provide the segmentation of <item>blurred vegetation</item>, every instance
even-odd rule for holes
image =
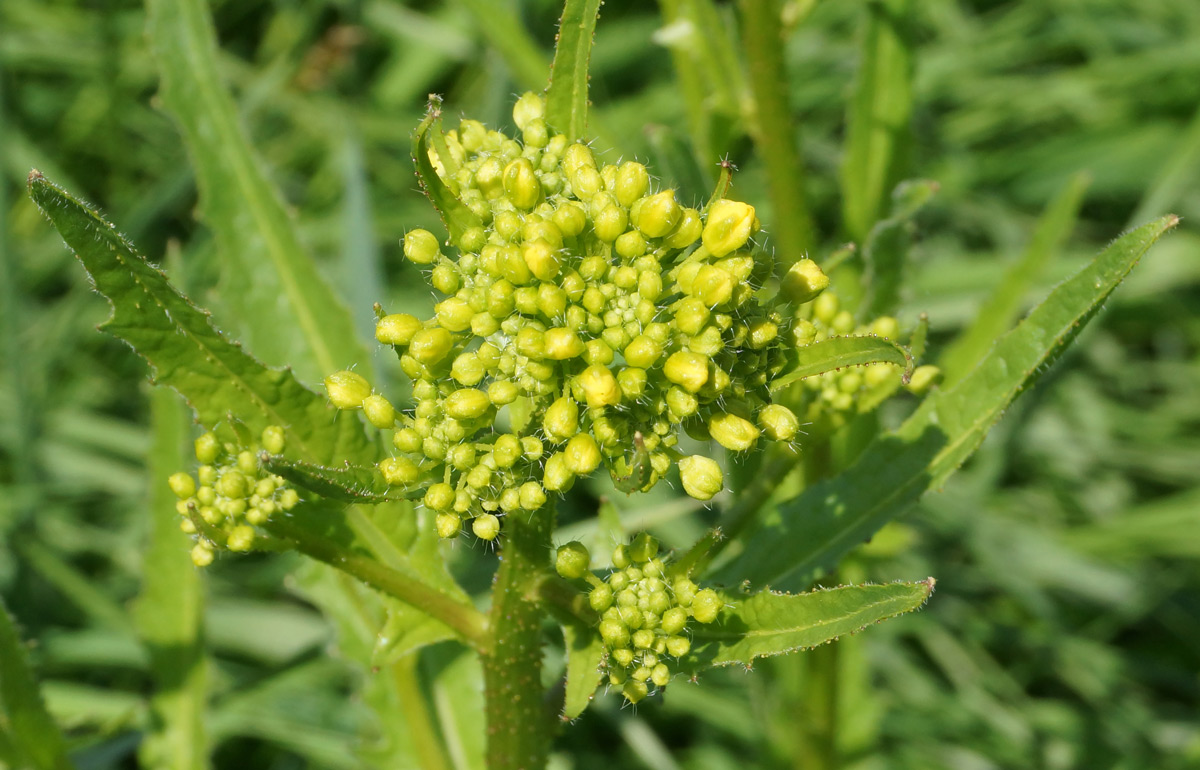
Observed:
[[[800,154],[815,257],[860,234],[838,187],[870,13],[904,12],[904,53],[885,65],[913,67],[910,131],[897,136],[887,179],[933,178],[941,190],[919,219],[919,244],[900,301],[902,319],[929,314],[936,360],[1020,257],[1025,302],[1032,303],[1125,228],[1171,210],[1185,221],[1136,271],[1081,341],[1003,421],[960,475],[852,557],[837,580],[937,576],[940,588],[927,610],[812,654],[765,662],[754,677],[719,671],[632,711],[608,697],[563,732],[556,767],[803,767],[809,657],[840,670],[835,732],[848,765],[859,768],[1179,768],[1200,766],[1200,390],[1200,233],[1191,223],[1200,212],[1200,5],[1182,0],[1080,0],[863,3],[786,3],[787,125]],[[132,609],[140,594],[166,590],[143,565],[164,463],[149,425],[179,418],[171,399],[151,398],[144,364],[116,339],[94,332],[109,310],[22,191],[32,166],[92,201],[221,320],[221,287],[211,234],[195,219],[195,178],[176,126],[155,104],[158,76],[139,3],[46,1],[0,5],[0,140],[4,177],[0,192],[0,591],[30,649],[50,710],[65,728],[78,768],[132,768],[151,718],[152,664]],[[255,145],[294,211],[304,240],[368,330],[371,304],[432,306],[396,243],[406,228],[437,224],[413,180],[408,141],[429,93],[443,93],[448,110],[505,127],[512,94],[544,85],[559,7],[557,2],[226,1],[213,3],[225,74]],[[337,655],[330,626],[292,577],[298,557],[223,560],[202,578],[211,711],[203,721],[215,768],[352,768],[360,736],[379,729],[359,695],[366,673]],[[592,66],[593,127],[611,158],[637,156],[696,199],[706,195],[723,155],[737,164],[736,195],[759,206],[770,230],[785,231],[790,214],[770,211],[771,170],[757,150],[772,115],[747,116],[734,5],[716,2],[712,25],[690,35],[675,17],[691,2],[610,3],[603,8]],[[664,496],[619,500],[628,529],[645,525],[668,543],[689,543],[711,519]],[[1029,246],[1042,211],[1072,188],[1082,191],[1078,221],[1060,249]],[[417,683],[444,700],[434,673],[456,664],[445,648],[421,653]],[[477,549],[472,560],[481,589],[488,574]]]

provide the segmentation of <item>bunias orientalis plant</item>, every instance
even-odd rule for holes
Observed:
[[[725,184],[707,205],[675,199],[634,164],[606,164],[585,146],[586,66],[595,6],[571,1],[564,16],[553,80],[543,105],[528,96],[517,109],[522,142],[467,124],[443,135],[433,114],[413,143],[418,175],[443,216],[448,236],[410,232],[405,249],[446,297],[432,320],[382,315],[379,337],[409,359],[401,362],[420,390],[414,411],[398,411],[350,368],[331,377],[326,400],[285,370],[268,368],[227,339],[97,214],[34,172],[30,191],[115,307],[108,327],[149,359],[157,380],[180,391],[212,438],[201,437],[197,478],[173,477],[187,527],[197,529],[200,563],[220,547],[295,548],[373,586],[409,624],[433,624],[408,649],[454,637],[478,653],[483,666],[490,767],[541,767],[554,728],[540,689],[542,628],[552,618],[563,626],[569,663],[561,716],[579,715],[605,678],[635,702],[681,675],[818,645],[922,604],[933,581],[785,594],[758,589],[768,584],[798,590],[962,463],[1004,409],[1066,345],[1154,240],[1175,222],[1164,218],[1121,239],[980,357],[979,368],[945,391],[932,390],[909,420],[867,444],[852,465],[811,485],[793,499],[767,503],[803,440],[815,444],[901,386],[912,355],[874,334],[894,335],[895,321],[834,300],[815,261],[771,266],[750,205],[724,199]],[[659,553],[646,535],[616,549],[608,575],[592,573],[590,553],[574,544],[554,551],[554,501],[574,479],[605,465],[618,485],[632,492],[678,473],[687,493],[712,500],[725,485],[719,456],[677,453],[680,431],[715,441],[762,470],[730,495],[726,541],[711,534],[682,554]],[[437,565],[436,534],[456,535],[465,519],[477,535],[496,537],[502,560],[485,612]],[[324,284],[294,250],[283,249],[304,292],[283,299],[304,305],[310,324],[272,324],[270,334],[296,333],[327,358],[344,320]],[[360,409],[371,424],[393,433],[393,449],[384,454],[354,412]],[[390,539],[383,525],[400,517],[416,524],[416,538]],[[700,231],[686,240],[681,223],[691,208]],[[909,383],[923,391],[937,376],[927,368]],[[255,204],[281,214],[277,200],[259,196]],[[192,23],[166,10],[161,25]],[[915,353],[924,345],[920,326],[909,341]],[[196,129],[193,141],[230,134]],[[236,181],[257,173],[241,166]]]

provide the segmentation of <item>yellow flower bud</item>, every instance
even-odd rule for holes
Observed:
[[[424,503],[429,510],[438,511],[446,511],[450,509],[453,504],[455,497],[455,493],[450,484],[442,482],[431,485],[426,491],[424,498]]]
[[[436,530],[440,538],[445,539],[449,539],[457,536],[461,528],[461,519],[457,514],[443,511],[437,514],[435,521]]]
[[[678,224],[681,214],[681,208],[676,200],[674,190],[669,189],[640,200],[631,208],[631,221],[647,238],[658,238],[670,234]]]
[[[519,158],[506,165],[503,174],[503,181],[504,189],[513,205],[522,210],[532,209],[538,202],[541,195],[541,185],[529,160],[525,158]]]
[[[713,203],[708,212],[707,220],[702,233],[702,243],[713,256],[720,257],[735,251],[745,245],[752,234],[760,228],[753,206],[742,202],[726,200],[720,200]]]
[[[180,472],[171,475],[168,479],[168,485],[174,494],[182,500],[192,497],[196,491],[196,484],[194,478],[186,473]]]
[[[543,99],[534,92],[530,91],[523,94],[516,102],[513,109],[513,120],[518,129],[523,131],[534,121],[544,118],[544,111],[545,107]]]
[[[677,351],[668,357],[663,370],[667,379],[693,393],[698,391],[708,382],[708,359],[701,355],[686,351]]]
[[[625,211],[618,206],[607,206],[593,216],[593,229],[597,237],[605,243],[612,243],[625,232],[628,224],[628,217]]]
[[[702,300],[696,297],[687,297],[677,303],[674,308],[674,317],[676,328],[681,332],[688,335],[698,334],[706,325],[710,316],[709,309]]]
[[[624,355],[626,362],[632,366],[647,370],[656,363],[663,353],[662,345],[648,336],[642,334],[634,338],[625,348]]]
[[[556,552],[555,569],[560,576],[569,579],[578,579],[583,577],[590,565],[590,555],[587,548],[580,541],[572,541],[558,547]]]
[[[726,271],[711,265],[704,265],[699,269],[693,281],[690,293],[701,300],[708,308],[715,308],[728,302],[732,296],[735,285],[733,277]]]
[[[580,356],[585,350],[584,344],[573,330],[564,328],[553,328],[546,331],[543,338],[546,357],[555,360],[564,360]]]
[[[595,470],[599,465],[602,459],[598,445],[590,433],[577,433],[567,444],[563,452],[565,459],[566,467],[576,475],[585,475]]]
[[[195,455],[198,461],[203,464],[211,464],[215,462],[220,452],[220,443],[217,438],[213,433],[206,433],[195,439],[194,446]]]
[[[567,147],[563,154],[562,163],[562,167],[568,174],[572,174],[582,168],[587,168],[596,169],[596,163],[593,153],[587,145],[578,142]]]
[[[836,294],[830,293],[823,293],[815,299],[813,306],[813,317],[823,323],[828,324],[832,323],[839,310],[840,306],[839,300]]]
[[[431,366],[441,361],[450,351],[453,345],[453,339],[449,331],[440,327],[422,329],[415,334],[409,344],[409,354],[418,361],[426,365]]]
[[[414,316],[404,313],[389,314],[378,321],[376,327],[376,338],[381,344],[398,345],[407,345],[415,334],[422,328],[422,323]]]
[[[711,587],[698,591],[692,601],[691,607],[693,616],[698,623],[707,624],[715,621],[724,605],[718,594]]]
[[[784,406],[777,404],[771,404],[762,409],[758,415],[758,421],[764,433],[769,439],[779,441],[791,441],[799,430],[799,420],[791,410]]]
[[[371,394],[362,403],[364,415],[373,426],[380,429],[389,429],[395,426],[396,413],[392,404],[382,395]]]
[[[546,503],[546,498],[545,491],[539,483],[535,481],[530,481],[521,485],[519,492],[520,507],[525,510],[530,511],[534,511],[539,509]]]
[[[356,409],[362,406],[363,402],[371,393],[370,385],[362,376],[347,370],[343,370],[334,373],[325,378],[324,383],[330,400],[337,409]]]
[[[410,231],[404,236],[403,243],[404,255],[415,264],[432,264],[440,255],[440,244],[436,236],[426,230],[418,228]]]
[[[485,414],[491,406],[491,402],[486,393],[475,388],[465,388],[453,392],[444,400],[444,408],[447,416],[459,420],[470,420],[478,418]]]
[[[516,400],[519,395],[519,389],[513,382],[506,380],[496,380],[488,385],[487,393],[489,400],[497,407],[509,404]]]
[[[685,249],[701,237],[703,222],[698,210],[685,206],[681,211],[675,230],[668,235],[663,241],[664,245],[672,249]]]
[[[909,391],[919,395],[923,394],[935,385],[940,383],[943,377],[942,371],[939,367],[932,365],[925,365],[916,368],[907,387]]]
[[[743,418],[729,413],[720,413],[712,415],[708,422],[709,431],[713,439],[727,449],[734,451],[745,451],[754,446],[760,434],[759,430],[754,424]]]
[[[682,459],[678,462],[682,484],[685,491],[688,495],[698,500],[705,501],[709,500],[723,489],[723,473],[718,463],[713,459],[699,455],[693,455]]]
[[[407,458],[399,457],[385,458],[377,465],[384,479],[389,485],[406,486],[413,484],[419,478],[420,472],[416,464]]]
[[[873,333],[880,337],[891,340],[897,340],[899,337],[899,326],[898,322],[894,317],[888,316],[881,316],[873,321],[870,328]]]
[[[472,521],[472,530],[474,534],[482,540],[489,541],[493,540],[498,536],[500,529],[500,522],[497,516],[490,513],[486,513],[475,517]]]
[[[752,349],[756,350],[760,350],[775,340],[778,335],[778,328],[775,323],[764,319],[757,320],[749,325],[747,341]]]
[[[563,396],[554,401],[546,411],[543,417],[543,428],[549,438],[555,441],[561,441],[573,437],[578,431],[578,407],[574,400],[566,396]]]
[[[576,203],[568,201],[560,205],[553,214],[553,221],[564,237],[573,237],[579,235],[585,227],[587,219],[583,208]]]
[[[203,542],[195,545],[191,551],[191,556],[194,566],[201,568],[209,566],[214,561],[214,553],[210,546]]]
[[[567,491],[574,482],[575,474],[567,467],[565,455],[560,452],[548,457],[544,470],[543,482],[546,489],[552,491]]]
[[[643,395],[648,383],[648,377],[645,369],[634,367],[623,367],[617,375],[618,384],[625,399],[629,401],[635,401]]]
[[[780,282],[780,294],[787,300],[796,304],[801,304],[811,301],[821,294],[829,285],[829,278],[812,259],[801,259],[791,266]]]
[[[588,406],[593,408],[614,405],[620,402],[621,392],[615,377],[606,366],[594,364],[585,369],[579,376],[579,384],[584,394]]]
[[[619,203],[627,208],[632,205],[646,193],[649,185],[649,176],[645,166],[635,161],[630,161],[622,164],[617,171],[614,188],[614,193]]]

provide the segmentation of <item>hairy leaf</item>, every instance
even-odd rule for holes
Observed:
[[[932,393],[903,425],[871,442],[854,465],[835,478],[818,484],[766,515],[760,528],[745,541],[741,554],[714,577],[727,583],[743,581],[787,587],[802,586],[810,575],[833,562],[912,504],[928,489],[939,487],[971,455],[1007,407],[1051,365],[1155,241],[1178,223],[1178,217],[1165,217],[1129,233],[1112,244],[1081,272],[1061,284],[1018,326],[998,341],[986,358],[956,386]]]
[[[937,183],[927,180],[913,180],[900,183],[893,192],[891,213],[888,218],[874,224],[863,248],[863,258],[866,264],[865,283],[868,294],[865,304],[867,318],[895,312],[898,303],[914,232],[913,217],[932,198],[938,187]]]
[[[903,377],[906,382],[913,369],[913,359],[906,349],[884,338],[871,336],[848,336],[831,338],[798,348],[799,363],[771,382],[771,390],[779,390],[799,380],[845,367],[881,363],[893,363],[905,370]]]
[[[46,710],[23,645],[6,607],[0,599],[0,758],[7,766],[37,770],[70,770],[73,766],[67,756],[65,742],[61,733]]]
[[[217,44],[207,5],[201,0],[151,0],[147,5],[149,13],[148,33],[162,75],[162,103],[182,127],[196,172],[204,221],[212,228],[224,266],[221,295],[236,316],[236,332],[261,359],[273,365],[292,365],[305,380],[316,383],[326,374],[353,364],[368,365],[365,350],[356,335],[351,315],[320,274],[300,240],[280,194],[269,179],[240,122],[235,103],[224,86],[217,64]],[[299,329],[299,334],[282,330]]]
[[[595,692],[602,679],[601,663],[604,655],[603,642],[596,630],[579,623],[565,623],[563,629],[567,658],[567,672],[565,696],[562,717],[567,720],[574,719],[584,712],[592,700]]]
[[[424,489],[391,491],[376,468],[372,466],[345,464],[332,467],[292,460],[282,456],[263,455],[262,461],[265,468],[304,489],[314,492],[323,497],[340,502],[374,504],[392,501],[415,499],[423,495]]]
[[[714,623],[693,625],[692,650],[684,662],[689,669],[736,664],[749,665],[757,658],[777,655],[817,646],[861,630],[867,626],[919,608],[932,594],[935,581],[931,578],[921,582],[847,586],[792,595],[763,591],[744,598],[726,596],[727,603]]]
[[[588,110],[588,68],[598,13],[602,0],[567,0],[562,14],[546,100],[545,120],[548,126],[565,135],[572,142],[585,136]]]
[[[450,235],[451,239],[457,241],[465,230],[482,224],[478,217],[464,204],[459,200],[437,171],[430,154],[431,133],[440,137],[441,131],[440,111],[438,107],[431,106],[430,112],[418,127],[413,137],[412,147],[413,159],[416,166],[418,179],[422,188],[440,215]]]
[[[113,303],[113,315],[101,328],[126,341],[151,364],[157,381],[176,389],[192,406],[200,423],[211,428],[232,415],[258,433],[270,424],[284,427],[290,452],[318,464],[336,460],[372,462],[375,454],[357,417],[333,409],[324,398],[304,387],[288,370],[268,369],[213,327],[208,316],[174,288],[163,273],[152,266],[101,216],[35,171],[29,177],[30,194],[86,268],[96,289]]]

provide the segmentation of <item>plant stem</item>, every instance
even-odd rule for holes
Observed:
[[[268,531],[293,543],[297,550],[348,574],[386,594],[402,601],[440,621],[458,633],[461,638],[479,652],[486,653],[491,643],[484,615],[474,608],[415,578],[388,567],[373,559],[345,549],[328,539],[316,536],[300,527],[281,519],[274,519],[265,526]]]
[[[743,0],[740,4],[742,20],[742,37],[753,101],[753,114],[748,122],[766,170],[773,211],[774,244],[785,267],[803,258],[814,245],[813,226],[804,191],[804,170],[798,150],[794,118],[791,111],[783,55],[783,44],[780,5],[776,0]]]
[[[799,753],[803,760],[797,764],[807,770],[834,770],[840,766],[836,736],[837,732],[839,657],[838,643],[829,643],[809,651],[802,658],[807,669],[804,679],[803,706],[803,739]]]
[[[501,548],[501,563],[495,580],[489,625],[493,641],[492,650],[482,655],[485,689],[485,709],[487,725],[487,767],[491,770],[540,770],[547,761],[553,723],[543,704],[541,681],[542,660],[541,626],[547,610],[537,601],[535,593],[549,564],[550,538],[554,523],[555,511],[552,501],[526,519],[521,514],[506,517]]]

